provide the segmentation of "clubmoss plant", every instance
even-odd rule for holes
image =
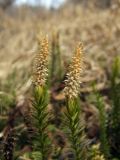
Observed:
[[[48,38],[46,37],[44,37],[40,39],[38,37],[38,52],[36,55],[33,68],[33,76],[34,94],[34,102],[33,100],[34,114],[35,124],[37,131],[35,138],[36,140],[34,143],[34,149],[35,151],[39,151],[41,154],[42,160],[44,160],[47,158],[48,148],[48,143],[47,128],[49,124],[48,121],[48,116],[47,107],[49,99],[48,91],[47,86],[48,67],[49,48],[48,45]]]
[[[67,78],[65,81],[65,86],[64,91],[66,98],[66,110],[65,114],[67,121],[66,120],[69,133],[69,136],[68,134],[71,144],[73,151],[74,149],[75,158],[76,160],[80,160],[87,159],[83,156],[87,155],[86,151],[85,150],[85,139],[84,126],[80,116],[81,116],[80,102],[78,96],[80,87],[80,80],[81,72],[83,64],[83,48],[82,44],[79,44],[76,49],[75,54],[72,59],[72,61],[69,67],[68,73],[67,74]],[[84,144],[83,142],[84,140]]]
[[[113,65],[112,69],[111,84],[111,95],[113,107],[112,108],[112,117],[113,125],[114,127],[118,127],[120,124],[120,57],[117,57],[114,62]]]
[[[96,91],[95,90],[96,101],[96,105],[99,111],[99,115],[100,127],[100,140],[101,144],[100,148],[102,153],[103,153],[105,158],[107,159],[110,158],[110,153],[109,142],[107,136],[107,125],[106,120],[107,122],[107,116],[104,103],[102,96]]]
[[[112,108],[111,113],[109,117],[109,128],[108,133],[111,140],[111,146],[112,154],[118,157],[119,159],[120,157],[120,136],[117,135],[120,135],[120,57],[116,57],[113,64],[112,68],[111,83],[111,96]]]
[[[75,54],[72,59],[72,61],[69,67],[68,72],[66,76],[67,76],[67,79],[65,81],[65,86],[64,91],[65,95],[68,100],[70,99],[74,99],[75,97],[75,100],[77,96],[78,98],[78,92],[79,94],[81,80],[80,80],[82,68],[83,68],[83,46],[81,42],[76,48]]]
[[[37,86],[43,87],[46,86],[46,82],[48,74],[48,62],[49,52],[48,39],[47,37],[39,38],[40,37],[37,38],[38,42],[38,51],[35,57],[33,64],[33,79],[32,77],[33,83],[36,87]]]
[[[91,160],[105,160],[104,156],[105,155],[101,154],[100,149],[100,145],[98,144],[96,144],[92,146],[90,154],[91,154],[90,157]]]
[[[59,37],[60,37],[59,31],[54,31],[52,34],[52,45],[51,43],[52,47],[51,62],[51,77],[50,75],[51,80],[55,80],[60,81],[62,79],[63,73],[62,66],[63,68],[62,63],[61,57],[60,42],[59,43],[60,39]]]

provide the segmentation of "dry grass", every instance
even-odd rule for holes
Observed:
[[[17,11],[18,16],[9,16],[8,14],[0,12],[0,17],[2,17],[0,20],[0,77],[3,78],[14,68],[28,67],[30,64],[36,48],[35,41],[35,35],[38,30],[42,32],[48,33],[50,35],[53,30],[57,28],[60,32],[62,52],[63,56],[69,57],[71,53],[71,49],[72,49],[76,41],[81,40],[84,44],[86,46],[85,51],[88,62],[87,62],[90,66],[90,70],[95,67],[104,67],[110,69],[107,67],[111,62],[115,55],[119,54],[120,50],[120,35],[119,37],[120,31],[120,27],[119,16],[120,12],[119,9],[112,9],[108,10],[100,11],[96,9],[86,10],[78,6],[76,8],[72,8],[72,6],[67,7],[69,8],[64,8],[55,13],[53,12],[49,13],[39,12],[35,14],[30,11],[30,9],[24,10],[26,9],[22,8]],[[94,63],[92,61],[94,58]]]

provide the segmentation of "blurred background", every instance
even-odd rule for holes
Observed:
[[[60,33],[61,53],[65,56],[70,57],[68,56],[72,54],[71,50],[76,42],[77,41],[83,41],[85,47],[85,51],[87,55],[87,58],[93,57],[95,58],[94,63],[99,59],[101,65],[105,67],[109,62],[115,54],[119,54],[120,49],[119,45],[120,35],[119,9],[120,5],[120,1],[118,0],[62,0],[0,0],[0,79],[5,77],[14,68],[24,67],[28,67],[33,55],[33,51],[35,48],[36,40],[35,42],[35,37],[38,32],[43,32],[47,34],[52,38],[52,34],[56,29]],[[25,57],[28,57],[27,62]]]

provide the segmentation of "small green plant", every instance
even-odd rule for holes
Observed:
[[[109,139],[108,141],[107,134],[107,126],[106,122],[107,120],[107,116],[104,103],[102,96],[96,91],[95,90],[96,103],[96,107],[97,107],[99,111],[99,115],[100,129],[100,139],[101,145],[100,147],[101,151],[104,155],[107,160],[110,156]]]
[[[117,128],[119,126],[120,122],[120,57],[117,57],[114,62],[113,65],[112,69],[111,84],[111,91],[112,107],[112,122],[114,127]]]
[[[36,151],[40,151],[41,155],[42,155],[42,159],[44,160],[48,154],[47,155],[48,151],[49,141],[47,130],[48,124],[49,126],[48,116],[47,107],[49,98],[48,96],[48,92],[47,88],[38,86],[38,87],[35,88],[34,99],[33,105],[34,109],[34,114],[33,114],[35,121],[35,125],[37,129],[36,137],[34,143],[34,150]]]
[[[120,140],[118,135],[120,134],[120,96],[120,58],[118,57],[117,57],[114,62],[112,68],[110,88],[111,94],[111,108],[108,115],[108,112],[107,114],[105,108],[105,104],[102,96],[94,89],[95,92],[94,93],[95,97],[96,105],[99,111],[100,129],[100,139],[101,145],[100,149],[106,159],[112,158],[113,157],[120,158]]]
[[[65,85],[64,91],[66,98],[66,110],[65,114],[66,120],[67,118],[66,124],[68,128],[68,136],[70,140],[72,149],[74,150],[75,159],[78,160],[82,160],[86,159],[87,155],[86,144],[85,145],[86,139],[85,141],[84,123],[82,122],[82,118],[80,104],[78,94],[79,94],[79,90],[81,71],[83,63],[83,48],[81,44],[79,44],[76,49],[75,54],[69,67],[68,73],[67,74],[67,78],[65,82],[66,87]]]
[[[120,139],[118,135],[120,135],[120,57],[116,57],[113,64],[112,68],[111,81],[111,97],[112,107],[111,112],[109,118],[109,128],[108,133],[111,140],[111,147],[112,153],[113,155],[117,155],[119,159],[120,157]]]
[[[62,67],[63,69],[62,63],[60,45],[59,39],[60,39],[59,37],[60,35],[58,31],[54,31],[52,37],[52,42],[51,46],[52,44],[51,48],[52,46],[51,50],[52,54],[51,52],[51,74],[50,76],[51,80],[55,81],[59,81],[57,82],[61,81],[61,80],[63,76],[63,72]]]
[[[66,124],[68,129],[67,130],[68,137],[71,143],[71,146],[73,150],[75,157],[76,160],[82,159],[80,160],[82,160],[86,159],[88,155],[87,154],[87,145],[88,145],[85,132],[84,133],[85,126],[84,122],[82,118],[80,106],[79,99],[70,99],[66,101],[66,110],[65,114],[66,120]]]
[[[48,90],[46,82],[48,74],[48,56],[49,52],[48,47],[48,39],[45,37],[41,39],[38,39],[38,52],[35,58],[35,61],[33,71],[33,76],[34,94],[33,107],[33,115],[35,122],[36,132],[33,150],[36,152],[39,152],[41,155],[41,160],[45,160],[46,159],[48,155],[48,151],[49,141],[47,130],[49,123],[48,119],[48,115],[47,106],[49,101],[49,97]]]
[[[90,159],[93,160],[105,160],[104,156],[105,155],[101,154],[100,149],[100,145],[98,144],[96,144],[91,147],[90,155]]]

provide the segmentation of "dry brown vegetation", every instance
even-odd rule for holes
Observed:
[[[32,59],[35,48],[35,42],[36,44],[35,37],[37,32],[43,32],[49,35],[56,29],[60,31],[60,38],[61,48],[63,56],[67,56],[67,57],[71,56],[71,50],[74,46],[75,42],[80,40],[84,43],[86,56],[86,60],[88,61],[90,69],[95,66],[100,68],[105,67],[109,70],[108,66],[111,61],[115,55],[118,55],[120,51],[119,45],[120,33],[120,28],[119,13],[120,15],[119,7],[113,8],[106,10],[101,11],[94,8],[90,9],[85,9],[79,6],[74,7],[72,6],[66,6],[66,7],[57,11],[53,11],[45,13],[45,11],[39,11],[36,13],[32,12],[29,8],[21,8],[14,12],[17,14],[12,13],[8,13],[0,12],[0,54],[0,77],[2,78],[6,76],[12,69],[16,67],[20,68],[23,67],[27,67]],[[102,66],[98,65],[102,62]],[[91,60],[88,59],[91,58]]]

